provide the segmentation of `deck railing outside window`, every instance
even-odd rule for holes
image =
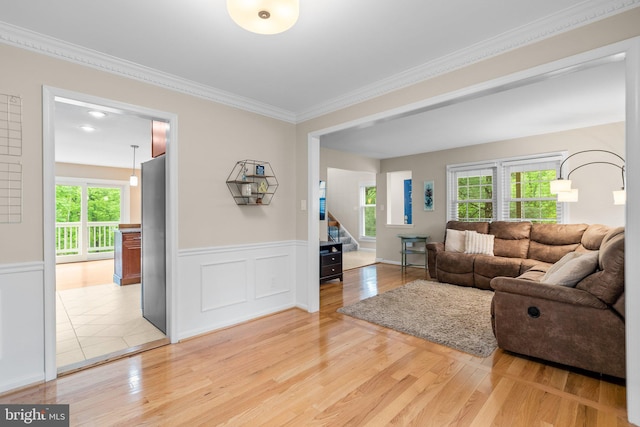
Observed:
[[[60,222],[56,224],[56,256],[73,255],[77,255],[81,253],[81,244],[83,236],[80,222]],[[118,226],[118,222],[88,222],[86,231],[88,238],[88,253],[96,253],[113,252],[114,248],[114,232]]]
[[[56,223],[56,256],[73,255],[77,255],[79,252],[79,243],[81,240],[80,228],[81,224],[80,222],[67,222],[63,223]]]

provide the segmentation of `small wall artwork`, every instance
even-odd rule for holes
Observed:
[[[320,200],[320,206],[319,219],[321,220],[325,220],[326,206],[326,181],[325,181],[320,180],[320,188],[319,192]]]
[[[434,211],[434,181],[424,181],[424,211]]]

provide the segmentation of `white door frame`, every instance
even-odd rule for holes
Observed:
[[[67,99],[111,108],[118,112],[151,119],[156,119],[168,122],[170,126],[166,150],[167,165],[166,184],[166,242],[167,334],[172,343],[176,342],[178,326],[176,317],[177,291],[177,252],[178,196],[177,192],[178,184],[178,118],[175,114],[120,102],[85,94],[47,86],[43,86],[43,213],[44,267],[44,291],[45,381],[57,378],[56,353],[55,255],[55,109],[55,102],[59,99]]]
[[[319,310],[318,261],[319,219],[318,211],[320,154],[319,149],[321,135],[362,125],[370,126],[380,121],[386,121],[412,114],[419,110],[425,111],[491,93],[506,87],[516,86],[529,79],[538,79],[556,71],[576,67],[614,55],[621,55],[625,57],[626,79],[626,157],[627,189],[628,197],[626,207],[626,237],[625,254],[626,261],[640,259],[640,197],[633,197],[640,192],[633,187],[640,182],[640,36],[610,45],[476,85],[370,116],[309,133],[307,141],[308,157],[308,187],[307,196],[309,201],[308,218],[307,274],[308,292],[308,311],[314,312]],[[640,304],[640,286],[629,286],[625,292],[626,308],[627,408],[629,421],[640,426],[640,311],[631,306]],[[640,283],[640,262],[625,262],[625,275],[627,283]]]

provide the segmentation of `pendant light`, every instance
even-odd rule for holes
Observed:
[[[299,14],[299,0],[227,0],[227,10],[232,19],[241,27],[251,32],[259,34],[277,34],[285,31],[289,29],[297,22]]]
[[[135,173],[135,155],[136,149],[140,147],[137,145],[130,145],[133,149],[133,160],[132,173],[130,177],[130,186],[134,187],[138,185],[138,178],[136,174]]]

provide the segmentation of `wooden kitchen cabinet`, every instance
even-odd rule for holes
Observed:
[[[140,283],[141,277],[141,231],[140,224],[121,224],[115,232],[114,246],[114,272],[113,279],[116,284],[121,285],[126,285]]]

